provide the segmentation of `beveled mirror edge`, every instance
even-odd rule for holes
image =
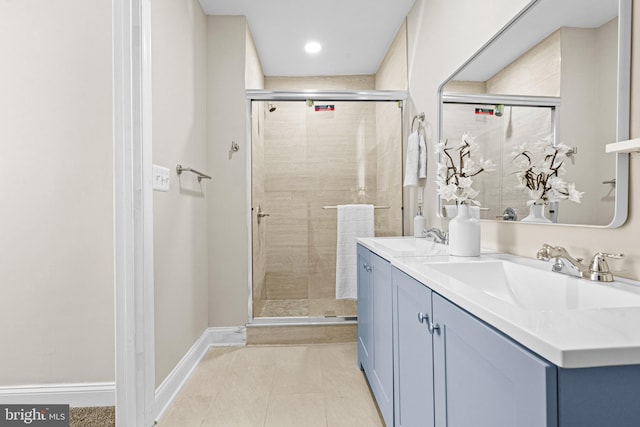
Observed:
[[[629,140],[630,116],[631,43],[632,11],[632,0],[618,0],[618,59],[617,82],[617,118],[616,141]],[[536,225],[599,228],[616,228],[622,226],[628,218],[629,170],[629,153],[616,153],[615,198],[614,215],[612,221],[607,225],[571,224],[566,223],[546,224],[526,223]],[[438,88],[438,118],[437,141],[439,141],[442,128],[443,104],[444,88],[456,75],[478,56],[482,54],[490,45],[528,12],[534,6],[541,0],[532,0],[527,5],[445,80]],[[437,218],[445,218],[443,201],[436,193]],[[501,221],[489,219],[481,219],[483,221],[519,224],[519,221]]]

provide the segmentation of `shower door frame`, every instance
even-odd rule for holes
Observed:
[[[332,324],[338,323],[342,324],[355,322],[355,318],[339,317],[326,318],[312,317],[290,317],[262,319],[255,319],[253,311],[253,257],[252,198],[252,173],[253,169],[252,156],[252,102],[257,101],[343,101],[398,102],[401,110],[401,141],[404,141],[405,127],[404,104],[408,97],[408,92],[404,90],[356,90],[352,91],[316,90],[296,90],[288,91],[278,90],[248,89],[246,93],[247,104],[246,115],[246,135],[247,147],[246,151],[247,171],[247,215],[246,219],[249,232],[247,233],[248,245],[248,272],[247,276],[248,296],[248,324],[257,325],[272,325],[276,324],[297,325]]]

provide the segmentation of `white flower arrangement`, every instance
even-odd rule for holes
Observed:
[[[567,199],[579,204],[584,193],[577,190],[574,183],[569,183],[560,178],[566,171],[563,166],[570,148],[564,144],[551,145],[549,138],[533,143],[526,142],[516,147],[512,153],[515,166],[521,170],[516,173],[519,183],[516,188],[529,191],[530,199],[526,205],[538,204]]]
[[[466,204],[481,205],[475,199],[480,192],[472,188],[473,177],[481,173],[495,170],[495,164],[489,159],[482,159],[474,160],[475,155],[479,149],[479,145],[475,141],[475,136],[465,132],[457,146],[449,146],[448,139],[435,144],[435,151],[439,156],[436,183],[438,187],[437,191],[441,198],[447,201],[453,201],[457,204]]]

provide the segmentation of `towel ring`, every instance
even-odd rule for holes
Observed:
[[[415,131],[414,130],[414,125],[417,118],[419,120],[418,125],[418,129],[422,128],[423,123],[425,119],[425,113],[423,112],[413,117],[413,119],[411,125],[411,132]]]

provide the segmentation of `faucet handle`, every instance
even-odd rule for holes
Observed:
[[[624,257],[624,254],[620,253],[607,253],[599,252],[595,255],[597,256],[606,257],[604,258],[620,259]]]
[[[545,261],[548,261],[552,256],[551,251],[553,247],[546,243],[544,243],[541,249],[537,251],[536,255],[537,259]]]
[[[597,252],[593,257],[590,263],[589,270],[590,279],[596,281],[600,281],[609,282],[613,281],[613,276],[609,269],[606,258],[619,259],[625,256],[621,253],[611,253]]]

